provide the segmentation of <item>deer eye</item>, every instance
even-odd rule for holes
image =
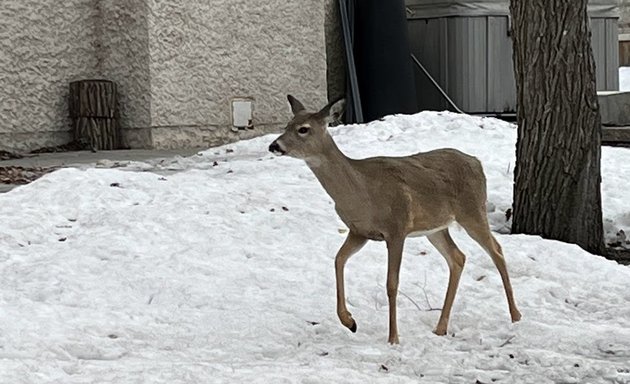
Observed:
[[[309,127],[307,127],[303,126],[298,129],[298,133],[301,134],[307,134],[309,131]]]

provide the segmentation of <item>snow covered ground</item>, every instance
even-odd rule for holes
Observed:
[[[619,70],[619,81],[620,91],[630,91],[630,67],[620,67]]]
[[[387,346],[387,313],[385,245],[372,242],[350,261],[346,270],[349,309],[358,323],[358,334],[349,333],[336,319],[333,258],[344,237],[345,228],[334,212],[332,203],[302,161],[271,156],[266,149],[274,135],[210,150],[188,158],[176,158],[158,163],[100,163],[101,168],[64,169],[0,196],[0,383],[245,383],[415,382],[440,383],[630,383],[630,269],[589,254],[575,246],[528,236],[497,235],[504,249],[523,321],[511,325],[500,279],[489,257],[456,226],[451,233],[468,258],[446,337],[432,335],[441,306],[448,276],[446,263],[424,238],[408,240],[402,269],[398,311],[401,345]],[[488,178],[491,226],[506,233],[505,211],[510,207],[514,162],[515,127],[499,120],[425,111],[413,116],[396,116],[364,126],[339,127],[331,130],[340,147],[350,156],[401,155],[445,146],[459,148],[482,159]],[[603,205],[608,237],[620,228],[630,229],[629,179],[630,149],[603,148]]]

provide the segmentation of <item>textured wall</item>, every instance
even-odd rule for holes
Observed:
[[[67,101],[69,82],[95,75],[96,62],[94,42],[94,27],[95,11],[92,0],[70,0],[61,2],[53,0],[2,0],[0,11],[0,149],[20,151],[39,147],[63,144],[70,140]]]
[[[286,100],[286,93],[293,93],[313,109],[323,106],[327,100],[327,63],[325,30],[331,27],[333,0],[73,0],[62,2],[47,0],[2,0],[0,31],[0,149],[19,151],[66,143],[71,139],[67,107],[68,83],[74,80],[97,77],[113,80],[119,84],[120,114],[124,142],[127,146],[166,148],[210,146],[282,128],[290,117]],[[231,98],[244,96],[255,98],[254,130],[232,132],[231,127]]]
[[[123,144],[135,148],[152,147],[151,130],[151,88],[148,21],[149,9],[146,0],[96,0],[96,6],[98,15],[96,25],[98,72],[100,76],[114,81],[118,84],[120,120],[123,136]]]
[[[150,7],[149,24],[151,83],[152,94],[151,115],[154,143],[159,146],[196,146],[238,136],[230,132],[231,120],[231,97],[247,96],[255,98],[254,123],[257,131],[266,131],[284,125],[289,117],[286,94],[293,93],[314,109],[326,103],[326,61],[324,28],[325,12],[324,0],[188,0],[149,0]]]

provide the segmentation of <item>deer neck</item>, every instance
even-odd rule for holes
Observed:
[[[356,161],[349,158],[343,154],[331,137],[328,134],[325,139],[326,143],[323,151],[319,154],[306,159],[307,164],[328,194],[330,195],[337,205],[345,205],[350,204],[354,201],[360,201],[364,183],[361,176],[357,171],[353,163]]]

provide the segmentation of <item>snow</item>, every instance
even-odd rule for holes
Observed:
[[[348,306],[359,327],[353,335],[338,322],[335,311],[334,255],[344,238],[345,228],[334,212],[333,204],[304,163],[294,159],[274,157],[265,150],[275,136],[271,135],[210,150],[191,157],[157,162],[101,163],[94,167],[61,170],[0,196],[0,377],[1,383],[186,383],[215,382],[294,383],[365,382],[488,383],[630,383],[630,269],[566,244],[530,236],[496,235],[504,249],[522,319],[520,323],[511,324],[500,279],[489,257],[455,225],[451,230],[454,238],[468,257],[446,337],[432,335],[441,306],[448,280],[448,266],[425,239],[408,239],[401,274],[398,316],[401,345],[388,346],[385,246],[372,242],[348,262],[345,275]],[[479,157],[487,173],[491,227],[506,234],[505,212],[511,205],[516,130],[513,125],[493,119],[427,111],[414,116],[394,116],[363,126],[347,126],[330,129],[342,150],[350,156],[401,155],[442,147],[454,147]],[[609,238],[620,228],[630,229],[630,206],[627,199],[630,149],[603,148],[603,209]]]
[[[620,67],[619,68],[619,90],[622,91],[630,91],[630,67],[624,66]]]

